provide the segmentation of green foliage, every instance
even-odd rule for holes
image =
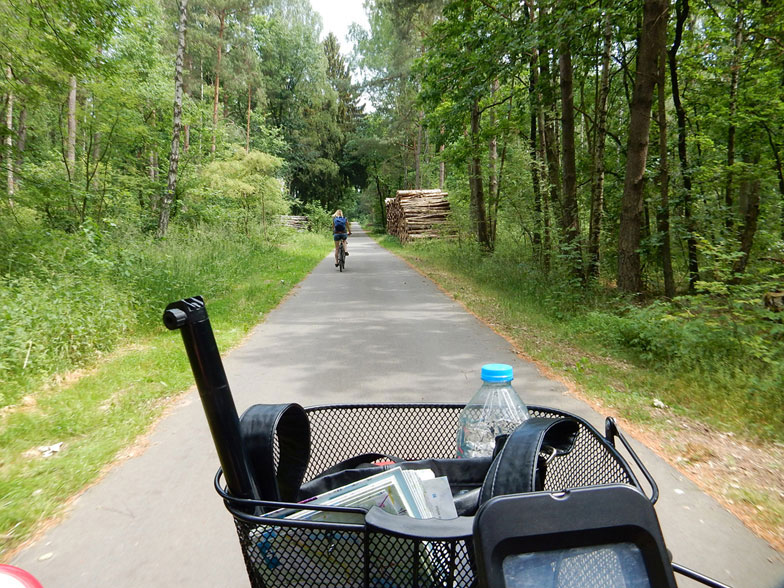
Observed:
[[[309,230],[317,233],[332,236],[332,230],[331,213],[315,202],[307,203],[303,208],[303,214],[308,217],[309,223]]]
[[[675,408],[736,432],[768,439],[784,439],[784,411],[781,382],[784,377],[784,323],[762,306],[762,294],[784,278],[782,274],[773,274],[755,286],[701,283],[702,293],[669,301],[655,300],[647,304],[632,303],[611,291],[584,288],[566,272],[543,274],[536,263],[524,255],[512,239],[503,238],[493,254],[483,253],[473,240],[417,242],[402,249],[390,239],[384,242],[429,267],[437,268],[439,276],[455,276],[448,289],[470,306],[479,305],[509,329],[529,333],[541,329],[552,332],[590,357],[596,354],[629,362],[640,372],[635,379],[639,388],[627,391],[630,396],[659,398]],[[562,367],[563,358],[557,355],[552,361]],[[629,373],[618,377],[631,380]]]

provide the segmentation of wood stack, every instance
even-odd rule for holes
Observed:
[[[403,244],[413,239],[437,237],[444,232],[450,209],[446,199],[447,193],[440,190],[399,190],[394,198],[386,198],[387,226],[387,233],[397,237]]]
[[[287,226],[294,228],[299,231],[304,231],[309,229],[308,216],[281,215],[280,220],[282,225]]]

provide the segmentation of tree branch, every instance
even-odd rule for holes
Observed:
[[[619,138],[615,134],[610,131],[606,129],[605,131],[608,136],[610,136],[618,146],[618,147],[625,150],[625,147]],[[575,110],[589,119],[592,125],[596,126],[596,122],[591,116],[591,115],[579,106],[575,106]]]
[[[493,12],[509,22],[515,22],[512,17],[508,15],[503,13],[494,6],[485,0],[480,0],[480,3]]]

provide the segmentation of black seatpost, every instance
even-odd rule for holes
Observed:
[[[230,494],[239,498],[260,499],[245,453],[239,429],[239,419],[202,296],[197,296],[174,302],[168,305],[163,315],[164,325],[171,330],[180,330],[221,466]]]

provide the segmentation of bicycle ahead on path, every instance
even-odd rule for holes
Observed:
[[[345,250],[344,246],[345,242],[344,240],[340,240],[339,244],[338,255],[338,264],[340,272],[343,272],[345,265]]]

